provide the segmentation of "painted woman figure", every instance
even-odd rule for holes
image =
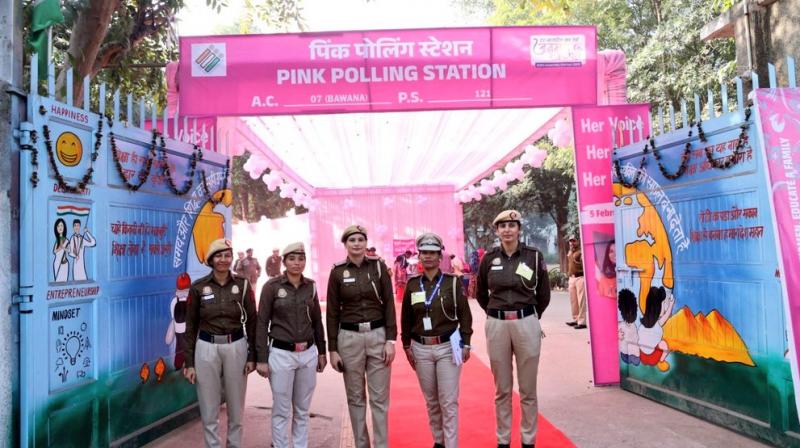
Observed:
[[[67,254],[69,243],[66,232],[66,224],[63,218],[58,218],[54,225],[55,242],[53,250],[54,257],[53,266],[54,282],[64,282],[68,281],[69,263],[68,264]]]
[[[615,243],[611,242],[607,244],[601,266],[597,270],[596,276],[598,283],[598,291],[603,296],[612,299],[616,297],[616,256]]]

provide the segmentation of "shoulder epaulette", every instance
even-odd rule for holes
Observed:
[[[415,273],[417,274],[413,274],[407,277],[407,280],[416,279],[422,276],[424,274],[420,273]]]
[[[333,266],[334,268],[337,267],[345,265],[348,261],[349,260],[345,259],[334,263]]]

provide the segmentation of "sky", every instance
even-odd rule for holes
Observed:
[[[301,0],[303,16],[308,31],[329,31],[408,28],[450,27],[459,26],[481,26],[485,22],[478,17],[464,15],[458,6],[453,6],[453,0]],[[235,24],[244,9],[242,0],[229,0],[229,5],[218,14],[206,6],[205,0],[187,0],[187,7],[178,14],[178,31],[180,36],[195,36],[217,34],[228,25]],[[282,30],[265,30],[265,32],[277,32]]]

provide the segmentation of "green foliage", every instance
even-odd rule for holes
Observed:
[[[231,176],[234,194],[233,203],[233,216],[235,221],[259,222],[262,216],[268,219],[274,219],[284,217],[288,211],[294,208],[296,214],[307,213],[306,209],[302,207],[294,207],[293,200],[281,198],[276,191],[271,193],[260,178],[252,179],[249,174],[243,167],[251,153],[246,153],[241,156],[233,156],[232,161]]]
[[[719,13],[732,5],[732,0],[460,0],[466,10],[490,11],[490,22],[499,25],[592,24],[597,26],[599,49],[623,49],[628,59],[628,95],[630,102],[646,102],[666,106],[670,104],[679,107],[680,99],[692,100],[694,93],[703,94],[707,89],[718,90],[721,79],[730,80],[735,74],[735,47],[732,39],[720,39],[703,43],[699,36],[699,29]]]
[[[176,15],[187,4],[186,0],[105,0],[63,0],[61,5],[66,21],[53,27],[53,60],[58,68],[74,67],[75,72],[74,81],[75,101],[79,101],[82,96],[82,78],[88,75],[91,79],[108,84],[109,92],[118,89],[138,97],[153,99],[162,108],[166,103],[166,91],[162,67],[168,62],[178,58],[178,40],[173,27]],[[302,23],[301,10],[297,0],[248,0],[242,22],[263,22],[269,26],[278,27],[293,22]],[[206,0],[206,4],[220,14],[228,4],[228,0]],[[34,2],[26,2],[24,13],[26,18],[23,32],[29,36],[30,13]],[[65,87],[65,70],[58,74],[57,86],[61,93]],[[30,53],[30,48],[26,48],[26,62]]]

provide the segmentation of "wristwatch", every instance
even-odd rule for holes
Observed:
[[[393,345],[397,342],[394,340],[387,340],[386,342],[391,344]]]
[[[472,348],[471,345],[466,344],[461,347],[463,348],[470,349]]]

